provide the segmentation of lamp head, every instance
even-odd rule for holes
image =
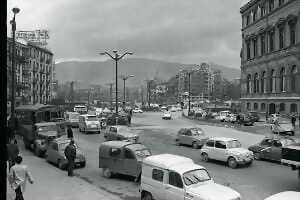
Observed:
[[[113,50],[113,54],[114,52],[116,55],[117,51],[118,50]]]
[[[129,77],[134,77],[134,75],[129,75]]]
[[[126,52],[127,54],[132,55],[133,55],[133,52]]]
[[[106,55],[106,53],[104,52],[102,52],[98,54],[102,55]]]
[[[12,9],[13,13],[16,14],[20,12],[20,9],[16,7]]]

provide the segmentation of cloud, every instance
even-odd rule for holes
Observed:
[[[199,63],[205,60],[219,63],[238,68],[240,63],[239,53],[241,46],[240,26],[241,20],[239,9],[247,1],[233,0],[189,0],[185,1],[181,0],[96,0],[53,0],[49,1],[43,0],[9,0],[8,5],[8,10],[17,5],[21,10],[17,17],[17,26],[19,30],[50,29],[50,37],[49,44],[57,59],[64,60],[72,58],[77,59],[98,59],[100,51],[113,49],[134,51],[136,57],[146,57],[188,63]],[[9,19],[12,17],[9,11]]]

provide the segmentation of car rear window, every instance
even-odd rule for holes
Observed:
[[[160,182],[163,182],[163,178],[164,172],[161,170],[157,169],[153,169],[152,172],[152,179]]]

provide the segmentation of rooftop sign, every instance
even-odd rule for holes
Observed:
[[[41,46],[46,46],[47,44],[47,39],[50,39],[48,30],[35,30],[33,31],[16,31],[16,39],[20,39],[21,38],[36,45]]]

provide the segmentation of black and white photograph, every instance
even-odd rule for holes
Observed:
[[[47,0],[6,0],[1,9],[1,65],[0,69],[1,95],[0,105],[1,131],[1,199],[14,200],[300,200],[300,0]]]

